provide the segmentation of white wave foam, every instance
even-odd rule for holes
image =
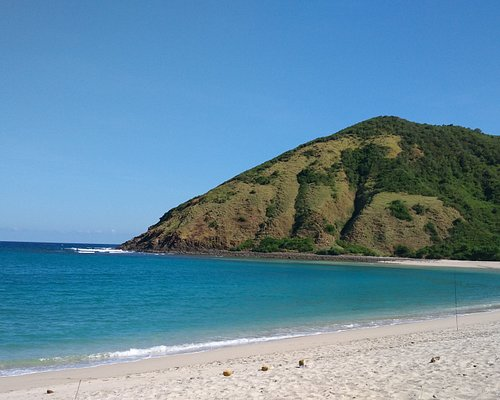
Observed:
[[[154,346],[149,348],[134,348],[124,351],[109,352],[90,355],[89,359],[95,360],[148,358],[183,353],[190,353],[206,351],[217,348],[235,346],[245,344],[264,342],[291,338],[304,336],[304,334],[291,334],[289,335],[272,336],[266,337],[246,338],[215,341],[200,343],[193,343],[178,345],[167,346],[165,345]],[[322,332],[314,332],[313,334],[319,334]]]
[[[90,248],[70,247],[69,250],[72,250],[80,254],[95,254],[99,253],[114,254],[122,254],[131,253],[131,251],[127,251],[119,249],[107,247],[105,248]]]

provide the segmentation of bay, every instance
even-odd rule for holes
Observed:
[[[434,318],[461,313],[482,312],[500,307],[500,272],[495,270],[439,268],[429,269],[363,264],[199,257],[117,252],[112,245],[0,242],[0,375],[15,375],[46,370],[103,364],[185,352],[200,351],[223,346],[266,340]]]

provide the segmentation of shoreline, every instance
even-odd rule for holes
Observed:
[[[455,318],[455,310],[448,309],[449,312],[438,313],[431,315],[425,314],[403,317],[386,318],[340,322],[328,327],[319,325],[316,329],[305,331],[295,331],[288,334],[279,334],[267,336],[254,336],[221,340],[211,340],[207,342],[191,343],[192,347],[165,354],[154,354],[117,358],[106,361],[91,363],[78,363],[48,367],[48,369],[31,370],[27,369],[18,374],[0,376],[0,388],[2,378],[13,378],[32,375],[56,373],[68,370],[83,370],[125,364],[135,363],[149,360],[212,352],[224,349],[232,349],[244,346],[250,346],[268,343],[277,343],[282,341],[327,335],[335,335],[345,332],[351,332],[403,325],[416,324]],[[460,316],[500,312],[500,304],[496,307],[483,308],[479,306],[472,306],[459,309],[458,314]],[[160,344],[145,348],[134,347],[130,350],[146,351],[160,347],[169,347]],[[88,355],[82,359],[90,358],[94,355],[112,353],[126,353],[128,350],[118,350],[111,352],[104,352]],[[172,347],[182,347],[182,345],[172,345]]]
[[[306,351],[357,342],[418,334],[435,333],[443,331],[455,332],[457,322],[455,317],[445,318],[383,326],[359,328],[331,333],[327,333],[232,346],[219,348],[202,352],[178,354],[134,361],[80,368],[34,373],[25,375],[0,377],[0,399],[16,395],[20,398],[29,397],[28,392],[33,391],[40,393],[49,388],[57,393],[65,393],[66,388],[73,386],[81,381],[90,382],[97,386],[102,385],[105,380],[144,374],[159,374],[163,371],[177,370],[181,368],[202,368],[216,363],[219,375],[225,367],[234,368],[243,362],[246,357],[257,357],[264,360],[274,358],[273,354]],[[477,325],[500,324],[500,310],[458,315],[458,332]]]
[[[333,263],[355,262],[356,263],[370,264],[373,266],[387,266],[391,265],[420,268],[430,267],[445,268],[500,269],[500,261],[464,260],[442,259],[423,259],[396,257],[370,256],[354,255],[323,255],[312,253],[284,252],[261,253],[246,251],[241,251],[237,252],[224,250],[211,250],[213,251],[199,252],[192,251],[177,252],[137,251],[137,253],[148,254],[180,256],[203,257],[223,258],[230,259],[251,259],[295,261],[309,261],[313,262],[318,261]]]
[[[83,358],[81,363],[65,364],[35,370],[21,369],[19,374],[7,375],[0,375],[0,392],[1,394],[2,379],[13,378],[44,374],[61,373],[72,370],[84,370],[98,368],[105,368],[123,364],[131,364],[166,358],[187,356],[191,355],[249,346],[257,346],[268,343],[271,347],[275,343],[297,339],[310,338],[332,335],[347,334],[358,331],[396,327],[404,325],[423,324],[450,319],[455,319],[457,314],[461,318],[476,315],[499,313],[498,319],[500,322],[500,305],[494,306],[490,304],[487,308],[480,305],[463,307],[430,314],[426,313],[389,318],[385,317],[377,319],[345,321],[328,326],[317,326],[316,329],[299,330],[285,334],[281,334],[266,336],[254,336],[231,339],[218,340],[211,340],[204,342],[186,343],[186,348],[162,354],[155,353],[154,349],[161,347],[170,347],[163,345],[157,345],[147,348],[131,348],[132,351],[153,350],[149,355],[135,356],[124,356],[106,361],[91,363],[82,361],[95,355],[108,354],[106,352],[90,355]],[[108,353],[127,353],[127,350],[118,350]],[[172,345],[172,347],[182,347],[185,345]]]

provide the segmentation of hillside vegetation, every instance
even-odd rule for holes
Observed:
[[[194,198],[169,211],[145,233],[123,244],[122,248],[143,251],[195,251],[226,250],[317,252],[323,254],[338,254],[349,253],[371,255],[496,260],[500,259],[500,138],[457,126],[437,126],[413,123],[396,117],[378,117],[360,123],[334,134],[302,145],[233,178],[203,195]]]

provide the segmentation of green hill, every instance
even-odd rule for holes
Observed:
[[[317,252],[323,254],[337,254],[348,253],[385,256],[392,255],[418,257],[499,260],[500,256],[500,138],[457,126],[437,126],[413,123],[396,117],[377,117],[352,126],[332,135],[309,142],[241,174],[200,196],[194,198],[169,211],[145,233],[123,244],[124,249],[161,252],[176,251],[246,250],[266,252],[280,251]]]

